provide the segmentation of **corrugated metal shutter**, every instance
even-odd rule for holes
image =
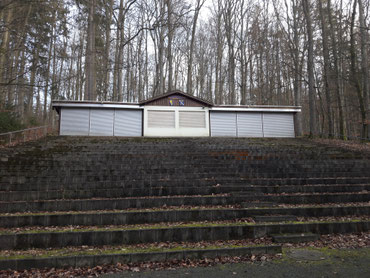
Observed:
[[[148,110],[148,127],[151,128],[175,128],[175,111],[160,111]]]
[[[90,116],[90,135],[95,136],[113,136],[113,122],[114,110],[112,109],[91,109]]]
[[[262,115],[262,113],[242,112],[238,112],[237,115],[237,133],[238,137],[263,137]]]
[[[90,109],[86,108],[62,108],[61,113],[60,131],[60,135],[78,135],[87,136],[89,133],[90,111]]]
[[[263,113],[263,123],[264,137],[294,137],[294,124],[293,113]]]
[[[236,112],[214,112],[212,111],[210,115],[211,135],[212,136],[227,136],[236,137],[237,135],[237,121]]]
[[[179,127],[182,128],[206,128],[206,118],[205,120],[206,113],[202,111],[179,111]]]
[[[117,136],[141,136],[142,134],[142,111],[140,110],[120,110],[116,109],[115,111],[114,124],[114,135]]]

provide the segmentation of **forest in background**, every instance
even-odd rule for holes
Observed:
[[[0,0],[0,133],[13,129],[44,124],[55,124],[57,117],[51,109],[51,100],[81,100],[135,102],[176,89],[219,104],[264,105],[302,105],[302,112],[296,120],[297,133],[318,136],[348,138],[356,137],[369,138],[369,105],[370,1],[362,0],[124,0]]]

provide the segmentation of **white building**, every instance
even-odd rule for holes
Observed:
[[[53,101],[52,106],[58,113],[60,117],[59,135],[100,136],[151,136],[156,137],[189,136],[218,136],[241,137],[294,137],[294,114],[301,112],[301,107],[283,106],[220,106],[179,91],[172,91],[167,94],[152,98],[139,103],[126,103],[79,101]]]

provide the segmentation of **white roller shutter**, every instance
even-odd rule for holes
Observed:
[[[263,113],[263,123],[264,137],[293,137],[295,136],[294,131],[294,124],[293,113]]]
[[[115,111],[114,124],[114,135],[117,136],[141,136],[142,134],[142,111],[140,110],[120,110],[116,109]]]
[[[237,119],[236,112],[211,112],[210,117],[211,132],[211,136],[225,136],[236,137],[237,135]]]
[[[151,128],[175,128],[175,111],[166,111],[148,110],[148,127]]]
[[[179,114],[179,127],[182,128],[206,128],[206,113],[202,111],[180,111]]]
[[[244,112],[238,112],[237,115],[237,133],[238,137],[263,137],[262,117],[262,113]]]
[[[60,131],[60,135],[80,135],[85,136],[89,135],[89,125],[90,109],[86,108],[62,108],[61,110]]]
[[[90,120],[90,135],[95,136],[113,136],[113,122],[114,110],[112,109],[91,109]]]

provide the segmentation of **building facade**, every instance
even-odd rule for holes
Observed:
[[[139,136],[162,137],[180,137],[184,136],[199,137],[213,136],[244,137],[295,137],[294,122],[295,114],[301,112],[301,107],[285,106],[240,106],[214,105],[209,102],[184,93],[180,91],[173,91],[166,94],[137,103],[92,102],[84,101],[53,101],[52,106],[59,113],[59,135],[93,136],[118,136],[135,137]]]

